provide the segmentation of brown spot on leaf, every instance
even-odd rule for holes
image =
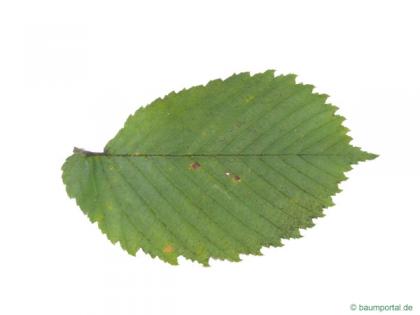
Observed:
[[[239,182],[241,181],[241,177],[238,175],[236,175],[228,171],[225,171],[224,174],[226,176],[231,179],[231,180],[235,182]]]
[[[190,166],[192,170],[196,170],[200,168],[202,166],[197,162],[195,162],[190,165]]]
[[[164,253],[169,254],[174,252],[174,247],[172,245],[168,244],[164,246],[163,251]]]

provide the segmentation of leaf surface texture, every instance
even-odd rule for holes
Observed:
[[[313,93],[313,86],[295,83],[295,75],[275,76],[273,70],[251,76],[248,72],[236,74],[225,80],[214,80],[203,86],[198,86],[165,96],[140,109],[126,121],[124,128],[107,144],[103,153],[93,153],[78,149],[63,164],[63,179],[70,197],[75,198],[79,206],[92,222],[96,222],[112,243],[119,242],[128,253],[135,255],[139,249],[168,263],[177,264],[179,255],[208,266],[210,258],[240,261],[240,254],[260,255],[262,246],[282,246],[281,240],[300,237],[299,230],[313,226],[313,219],[323,215],[323,209],[333,205],[331,197],[339,191],[338,184],[346,178],[344,174],[353,164],[376,157],[350,144],[351,138],[347,135],[348,129],[342,125],[344,118],[335,114],[337,108],[327,103],[327,96]]]

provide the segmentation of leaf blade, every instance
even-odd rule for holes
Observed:
[[[377,157],[350,145],[351,138],[347,135],[348,129],[341,125],[345,118],[335,115],[336,107],[326,103],[327,96],[313,93],[313,86],[296,84],[294,75],[275,76],[272,70],[252,76],[245,72],[223,80],[215,80],[204,86],[195,87],[158,99],[129,117],[122,130],[107,144],[103,153],[92,153],[78,149],[63,165],[63,180],[70,198],[74,198],[92,222],[98,222],[99,227],[113,243],[119,242],[128,253],[135,255],[139,249],[172,264],[177,264],[180,255],[208,266],[210,258],[240,261],[239,253],[259,255],[262,246],[282,246],[281,239],[300,237],[300,230],[314,226],[313,219],[323,216],[323,209],[333,205],[331,197],[339,191],[338,184],[345,179],[344,172],[350,170],[352,164]]]

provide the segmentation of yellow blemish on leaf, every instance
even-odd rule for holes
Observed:
[[[174,252],[174,247],[172,245],[168,244],[164,246],[163,251],[165,254],[169,254]]]
[[[245,102],[249,103],[250,102],[256,97],[252,95],[249,96],[246,96],[245,98]]]

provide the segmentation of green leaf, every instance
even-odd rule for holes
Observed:
[[[337,108],[327,103],[327,96],[313,93],[313,86],[295,83],[295,75],[275,76],[273,70],[251,76],[248,72],[236,74],[225,80],[217,80],[157,99],[128,118],[123,129],[107,144],[102,154],[76,149],[63,165],[63,179],[70,197],[75,198],[82,211],[104,232],[112,243],[119,242],[123,249],[133,255],[141,248],[144,252],[175,265],[180,255],[208,266],[209,258],[240,261],[239,253],[259,255],[262,246],[282,246],[281,240],[300,237],[300,230],[313,226],[313,219],[323,216],[323,209],[333,205],[331,197],[339,191],[338,183],[345,179],[344,172],[349,171],[352,164],[376,157],[349,144],[351,140],[342,124],[345,118],[335,115]]]

